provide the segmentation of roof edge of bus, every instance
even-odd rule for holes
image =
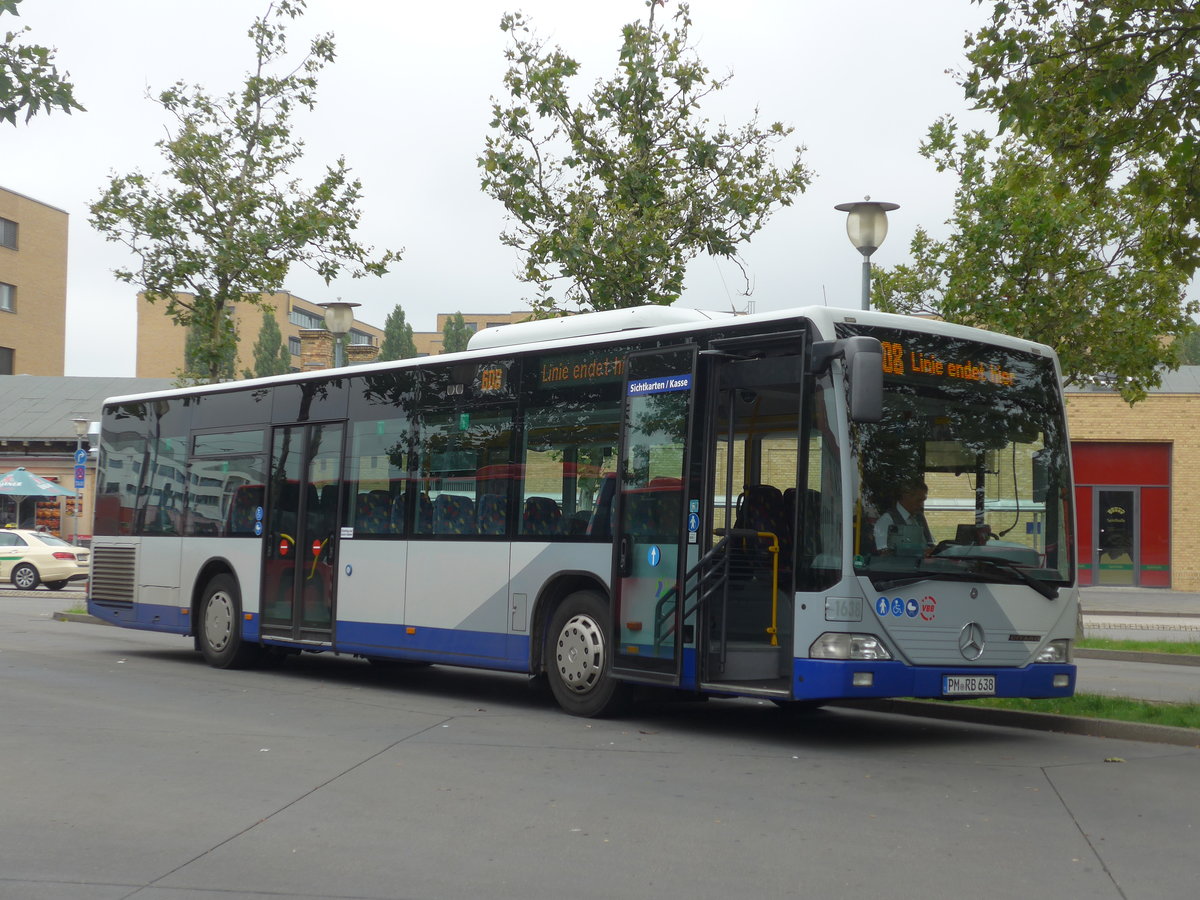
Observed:
[[[467,350],[494,349],[504,347],[541,343],[568,338],[600,335],[630,330],[694,323],[732,316],[733,312],[716,312],[649,304],[636,307],[581,313],[489,327],[474,334],[468,342]]]
[[[846,307],[808,305],[746,314],[655,306],[645,306],[576,315],[495,327],[476,333],[476,338],[490,331],[498,332],[537,326],[549,326],[545,337],[536,337],[541,331],[530,328],[516,334],[535,336],[484,345],[471,341],[467,350],[454,353],[382,362],[373,361],[341,369],[332,368],[109,397],[103,406],[166,397],[268,387],[276,383],[291,383],[312,378],[328,378],[332,374],[369,374],[390,369],[415,367],[441,361],[452,362],[488,357],[491,350],[531,348],[553,341],[563,341],[565,348],[587,343],[587,338],[630,331],[667,334],[706,324],[714,328],[720,322],[754,323],[802,317],[812,322],[818,334],[831,335],[833,327],[842,323],[860,323],[866,325],[889,325],[980,340],[984,335],[989,342],[1058,359],[1053,349],[1041,343],[929,317],[912,316]],[[571,323],[575,331],[568,331],[565,323]]]

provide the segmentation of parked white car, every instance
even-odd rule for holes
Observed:
[[[20,590],[34,590],[40,583],[52,590],[60,590],[72,581],[88,579],[90,550],[75,547],[51,533],[17,529],[0,529],[0,581],[8,580]]]

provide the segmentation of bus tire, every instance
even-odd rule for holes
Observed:
[[[210,579],[204,588],[198,608],[199,632],[199,647],[207,663],[215,668],[241,668],[249,666],[256,660],[258,647],[245,643],[241,633],[241,612],[240,593],[236,580],[229,574],[219,574]]]
[[[544,665],[553,696],[561,707],[570,714],[584,717],[601,717],[619,714],[627,708],[631,691],[630,686],[613,678],[610,673],[612,646],[609,634],[609,607],[604,598],[595,591],[585,590],[570,594],[559,605],[551,619],[544,651]]]

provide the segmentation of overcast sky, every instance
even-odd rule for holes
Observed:
[[[501,91],[506,39],[497,26],[504,11],[524,10],[540,35],[581,61],[580,94],[615,70],[621,25],[645,15],[643,0],[461,0],[451,3],[368,0],[309,0],[309,13],[289,27],[291,47],[300,50],[317,32],[334,31],[339,59],[322,73],[315,112],[295,115],[292,134],[306,143],[305,178],[342,155],[364,186],[360,240],[377,248],[404,248],[404,259],[383,279],[344,280],[328,286],[304,268],[291,272],[285,288],[315,303],[340,298],[361,303],[360,318],[379,326],[397,302],[417,330],[432,330],[437,312],[519,310],[532,291],[513,276],[518,258],[497,240],[505,221],[502,207],[482,193],[476,162],[487,131],[492,97]],[[928,125],[945,112],[976,128],[990,120],[968,110],[948,70],[963,68],[963,36],[984,22],[988,9],[962,0],[693,0],[691,38],[713,74],[733,73],[732,84],[702,111],[708,119],[739,125],[758,107],[762,124],[779,120],[796,128],[788,147],[803,143],[814,182],[792,207],[778,211],[742,253],[753,280],[752,300],[759,312],[809,304],[858,307],[861,258],[845,237],[845,216],[831,207],[867,196],[900,204],[875,264],[903,262],[915,225],[943,232],[955,184],[917,154]],[[266,0],[23,0],[20,20],[4,15],[0,27],[32,26],[25,40],[57,48],[59,69],[68,71],[86,113],[48,115],[0,132],[0,184],[70,213],[67,375],[134,375],[134,291],[110,274],[129,257],[89,228],[87,210],[114,173],[159,173],[163,161],[154,147],[169,120],[145,94],[184,79],[220,96],[241,86],[253,55],[246,31]],[[701,256],[690,267],[682,305],[700,308],[746,308],[737,268]]]

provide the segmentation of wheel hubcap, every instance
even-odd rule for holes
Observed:
[[[34,583],[35,579],[33,572],[27,568],[21,568],[16,574],[16,586],[21,589],[28,589]]]
[[[233,619],[233,605],[231,597],[223,591],[218,591],[211,596],[205,610],[205,637],[211,648],[218,652],[224,649],[228,642],[232,633]]]
[[[568,689],[581,694],[590,691],[597,683],[603,671],[604,663],[604,649],[603,632],[596,621],[585,615],[576,615],[566,622],[557,639],[556,661],[558,672],[562,682]]]

